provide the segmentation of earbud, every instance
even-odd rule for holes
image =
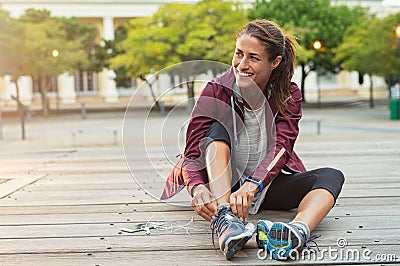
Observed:
[[[146,231],[146,235],[150,235],[151,233],[150,228],[146,226],[145,226],[144,230]]]

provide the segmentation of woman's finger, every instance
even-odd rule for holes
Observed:
[[[236,195],[234,192],[232,195],[231,193],[230,200],[230,205],[233,215],[234,213],[237,217],[238,213],[238,212],[236,204],[237,198],[236,199]]]
[[[240,195],[237,196],[237,200],[236,203],[238,212],[237,216],[243,221],[244,221],[244,201],[246,197],[240,194]]]
[[[210,220],[212,216],[205,205],[201,197],[198,197],[195,205],[195,209],[196,213],[206,220],[210,221]]]
[[[243,197],[242,202],[242,216],[243,214],[242,219],[243,221],[247,221],[249,211],[248,206],[248,199],[247,195]]]

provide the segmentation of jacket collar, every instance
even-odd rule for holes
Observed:
[[[223,86],[223,87],[230,96],[231,96],[235,95],[239,102],[243,103],[243,101],[240,90],[236,83],[236,79],[234,73],[233,67],[230,67],[225,73],[220,76],[215,78],[213,81],[218,84]]]

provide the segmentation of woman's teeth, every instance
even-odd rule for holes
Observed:
[[[238,71],[239,76],[246,77],[248,77],[252,75],[251,73],[247,73]]]

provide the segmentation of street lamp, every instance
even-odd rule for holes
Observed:
[[[57,58],[60,57],[60,51],[56,49],[53,49],[51,53],[51,55],[53,58]],[[58,111],[60,107],[59,106],[59,95],[58,88],[57,86],[56,96],[57,94],[56,103],[56,107]],[[53,85],[53,77],[52,79],[52,87]],[[47,109],[47,106],[46,107]]]
[[[54,49],[54,51],[53,49],[51,53],[52,57],[56,58],[60,56],[60,51],[56,49]]]
[[[318,40],[315,40],[312,44],[313,48],[316,50],[320,50],[322,47],[322,42]]]
[[[315,65],[316,72],[317,78],[317,107],[320,108],[321,106],[321,90],[320,85],[319,70],[319,66],[318,61]],[[321,41],[317,39],[318,40],[314,40],[312,44],[313,49],[316,51],[316,57],[318,58],[323,45]]]
[[[398,24],[395,28],[394,32],[397,38],[400,38],[400,24]]]

